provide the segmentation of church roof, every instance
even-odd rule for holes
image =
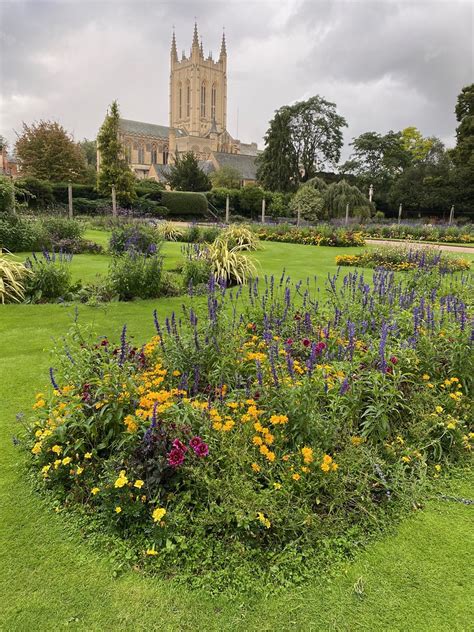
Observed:
[[[161,139],[168,139],[170,130],[169,126],[158,125],[149,123],[120,118],[120,130],[127,133],[141,135],[149,136]],[[186,134],[183,130],[175,128],[176,136],[185,136]]]
[[[239,171],[243,180],[256,180],[256,174],[257,168],[255,162],[255,156],[240,154],[235,154],[219,152],[214,152],[213,154],[216,161],[221,168],[225,166],[231,167]]]

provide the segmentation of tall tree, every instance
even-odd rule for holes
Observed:
[[[199,166],[198,160],[193,152],[186,152],[182,156],[176,155],[175,164],[170,166],[170,171],[166,178],[169,184],[172,189],[182,191],[201,192],[211,190],[212,184],[209,178]]]
[[[291,131],[290,127],[291,111],[287,106],[275,112],[274,118],[270,122],[270,126],[264,138],[265,144],[265,151],[257,157],[257,178],[267,190],[286,192],[294,191],[298,186],[300,176],[297,161],[291,142]]]
[[[98,188],[101,193],[108,196],[111,194],[112,186],[115,186],[117,198],[121,204],[128,204],[132,202],[135,196],[134,186],[136,180],[134,175],[128,165],[124,156],[122,144],[119,139],[119,130],[120,116],[119,107],[117,101],[113,101],[109,108],[106,116],[97,136],[97,146],[100,156],[99,169],[97,179]]]
[[[339,161],[343,140],[342,130],[347,124],[345,119],[337,113],[336,105],[317,95],[305,101],[298,102],[290,106],[284,106],[276,112],[265,137],[265,150],[259,159],[258,178],[266,188],[281,191],[288,191],[296,188],[299,182],[304,182],[313,177],[327,165],[334,165]]]
[[[456,130],[456,146],[452,153],[453,160],[455,164],[455,172],[454,176],[456,188],[456,198],[455,203],[460,211],[465,211],[474,212],[474,84],[470,84],[462,89],[461,93],[459,94],[455,110],[456,117],[459,124]]]
[[[240,183],[242,179],[242,175],[236,168],[229,166],[225,166],[220,169],[210,174],[210,178],[212,183],[213,188],[226,188],[231,189],[240,188]]]
[[[86,163],[86,178],[88,182],[95,182],[97,175],[97,144],[95,140],[89,140],[85,138],[78,143],[84,156]]]
[[[78,145],[71,136],[58,122],[41,120],[30,125],[23,123],[21,134],[17,134],[16,153],[20,166],[23,175],[58,182],[72,181],[79,182],[84,178],[86,169],[85,159]]]

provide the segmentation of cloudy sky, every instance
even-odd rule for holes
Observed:
[[[117,97],[123,117],[161,124],[168,124],[169,49],[173,24],[176,28],[178,50],[190,48],[195,16],[206,51],[218,53],[224,24],[228,46],[228,128],[234,134],[244,141],[261,141],[273,112],[282,105],[318,94],[335,103],[349,125],[345,132],[346,146],[353,137],[367,130],[388,131],[415,125],[426,135],[437,135],[448,145],[453,145],[455,122],[453,111],[457,95],[463,86],[474,81],[474,3],[469,1],[365,0],[352,1],[288,0],[259,1],[216,0],[209,2],[118,0],[0,1],[0,133],[13,142],[23,120],[29,122],[42,118],[59,120],[78,139],[95,137],[109,103]]]

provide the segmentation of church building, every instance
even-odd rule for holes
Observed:
[[[215,61],[211,53],[206,57],[199,38],[197,24],[195,24],[192,45],[188,56],[183,52],[179,60],[174,31],[172,38],[170,59],[169,126],[159,125],[120,118],[120,138],[126,158],[137,177],[163,180],[176,155],[192,151],[199,159],[201,168],[208,173],[229,165],[240,173],[242,185],[256,180],[255,158],[257,154],[257,143],[245,144],[231,136],[227,130],[227,53],[225,35],[223,35],[219,57]]]

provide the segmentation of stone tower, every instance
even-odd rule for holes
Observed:
[[[218,60],[214,61],[211,53],[206,57],[204,56],[203,45],[199,40],[197,24],[195,24],[191,50],[187,58],[184,51],[180,60],[178,56],[175,35],[173,31],[171,48],[170,79],[170,128],[181,129],[188,135],[202,138],[212,134],[221,134],[226,131],[227,115],[227,56],[225,35],[223,34],[220,54]]]

